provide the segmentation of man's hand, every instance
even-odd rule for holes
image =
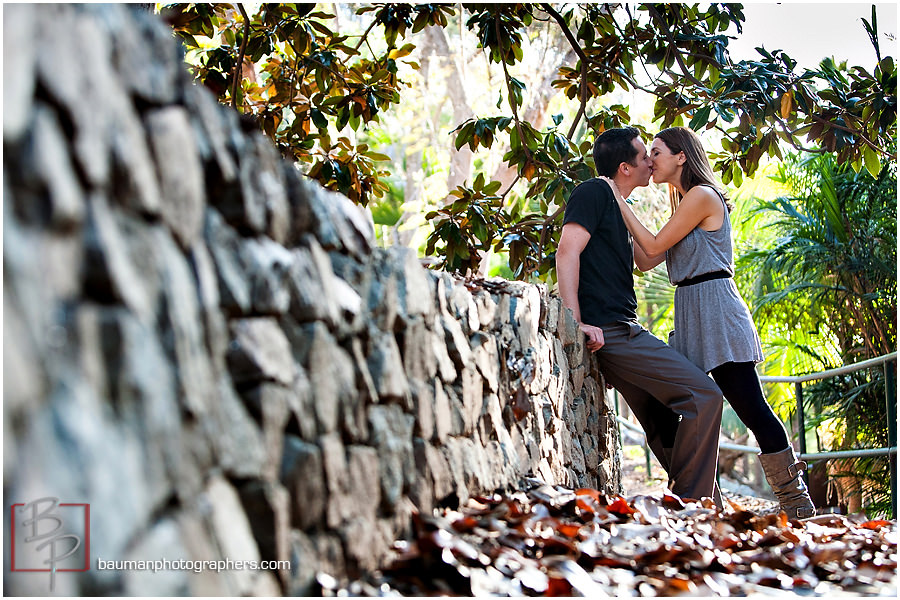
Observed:
[[[591,352],[595,352],[604,346],[605,342],[603,332],[601,328],[583,323],[580,323],[580,329],[588,336],[587,347]]]

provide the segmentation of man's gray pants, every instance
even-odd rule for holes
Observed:
[[[685,357],[636,323],[617,323],[603,326],[605,345],[595,353],[603,376],[623,397],[643,427],[649,446],[668,474],[671,492],[681,497],[690,498],[712,497],[721,505],[716,479],[719,435],[724,397],[715,382]]]

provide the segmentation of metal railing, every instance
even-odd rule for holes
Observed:
[[[837,368],[800,376],[760,376],[759,381],[773,383],[793,383],[797,409],[799,458],[807,462],[839,459],[897,455],[897,424],[896,379],[895,375],[897,351],[886,355]],[[889,447],[811,453],[807,452],[805,420],[802,385],[808,382],[821,380],[850,373],[883,364],[885,379],[885,396]],[[759,447],[748,446],[720,441],[719,448],[728,450],[753,454],[759,454]],[[896,464],[891,464],[891,486],[892,512],[896,513],[897,497],[897,481]],[[633,431],[643,434],[642,428],[619,416],[618,394],[616,391],[616,419],[619,424]],[[645,440],[644,445],[648,474],[650,471],[650,452]],[[808,474],[803,475],[808,478]]]
[[[880,456],[897,456],[897,426],[896,378],[895,373],[896,369],[897,351],[886,355],[837,368],[800,376],[760,376],[760,381],[772,383],[793,383],[797,409],[799,458],[808,462],[826,460]],[[840,451],[811,453],[807,452],[805,415],[803,403],[803,383],[822,380],[851,373],[880,365],[884,367],[885,398],[889,447],[883,448],[859,449]],[[896,515],[897,497],[897,480],[896,465],[892,464],[890,469],[891,477],[891,503],[892,513]],[[808,473],[804,475],[808,479]]]

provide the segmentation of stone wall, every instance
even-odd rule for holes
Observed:
[[[315,590],[317,573],[348,579],[384,564],[393,541],[410,534],[411,512],[456,505],[473,495],[516,488],[524,476],[616,493],[621,488],[615,423],[597,370],[568,311],[541,286],[499,281],[467,282],[423,268],[409,248],[376,248],[370,218],[345,198],[308,181],[261,136],[189,79],[179,44],[154,16],[119,5],[6,5],[4,11],[3,181],[4,509],[43,497],[90,505],[90,571],[56,573],[54,595],[305,595]],[[276,570],[176,571],[99,570],[97,560],[289,560],[293,568]],[[48,573],[11,573],[11,552],[5,552],[5,592],[12,595],[46,595]],[[7,549],[15,535],[23,552],[22,531],[5,527]]]

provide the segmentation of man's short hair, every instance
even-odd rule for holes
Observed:
[[[620,164],[625,162],[636,167],[638,152],[632,144],[632,140],[640,136],[639,130],[631,126],[623,128],[615,128],[606,130],[596,139],[593,149],[595,168],[598,175],[612,178],[616,173]]]

